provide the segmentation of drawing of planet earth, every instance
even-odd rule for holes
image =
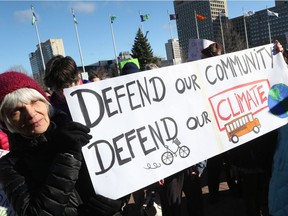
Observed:
[[[268,100],[268,105],[271,113],[278,116],[282,118],[284,118],[288,117],[288,87],[286,84],[280,83],[272,86],[269,91]]]

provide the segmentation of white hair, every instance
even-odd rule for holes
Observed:
[[[149,63],[145,65],[145,70],[150,70],[160,68],[154,63]]]
[[[22,88],[17,90],[16,90],[6,95],[0,105],[0,121],[2,121],[10,132],[15,133],[19,133],[19,131],[11,123],[9,119],[10,112],[16,108],[20,104],[29,104],[33,101],[35,101],[39,100],[43,102],[47,105],[48,111],[50,108],[48,107],[51,107],[50,104],[44,96],[36,90],[31,88]]]

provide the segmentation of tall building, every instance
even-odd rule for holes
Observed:
[[[167,60],[168,61],[172,63],[172,65],[179,64],[181,63],[181,56],[179,44],[179,40],[177,39],[169,39],[167,43],[165,43],[166,52]]]
[[[266,9],[255,12],[254,14],[245,18],[245,23],[244,22],[244,17],[242,16],[234,18],[230,20],[237,31],[245,41],[247,36],[249,48],[258,46],[270,43],[270,37],[272,42],[276,39],[280,41],[283,46],[287,45],[288,29],[288,25],[287,21],[288,17],[288,3],[282,2],[275,0],[276,6],[271,8],[268,8],[269,10],[278,14],[278,16],[268,16]],[[246,23],[246,33],[245,30],[245,25]]]
[[[283,6],[283,5],[287,5],[288,3],[288,1],[286,0],[275,0],[275,3],[276,7]]]
[[[62,39],[50,39],[42,43],[40,43],[44,60],[44,62],[45,66],[46,64],[52,57],[57,55],[61,55],[65,56],[65,52],[64,48],[63,41]],[[44,69],[40,51],[39,44],[37,44],[37,49],[36,51],[29,54],[29,58],[33,76],[35,80],[36,80],[43,86]]]
[[[213,41],[218,37],[219,39],[220,29],[220,21],[222,16],[228,17],[228,12],[226,0],[216,0],[195,1],[197,0],[186,1],[174,0],[174,8],[175,12],[178,16],[178,19],[176,21],[179,40],[181,51],[182,60],[184,63],[187,59],[188,53],[189,39],[197,39],[198,37],[202,39],[207,39]],[[201,20],[196,19],[196,14],[201,15],[206,18]]]

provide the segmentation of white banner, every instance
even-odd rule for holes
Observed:
[[[277,83],[287,83],[287,70],[282,54],[272,54],[272,44],[220,56],[163,68],[147,71],[87,84],[70,88],[64,91],[74,121],[80,122],[91,128],[92,141],[82,149],[96,193],[112,198],[118,198],[144,187],[204,160],[240,145],[279,127],[287,123],[287,119],[280,118],[270,113],[268,106],[268,93],[271,86]]]

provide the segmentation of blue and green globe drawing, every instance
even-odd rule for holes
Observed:
[[[280,83],[272,86],[269,91],[268,100],[268,105],[270,109],[270,112],[282,118],[284,118],[288,117],[288,87],[286,84]]]

